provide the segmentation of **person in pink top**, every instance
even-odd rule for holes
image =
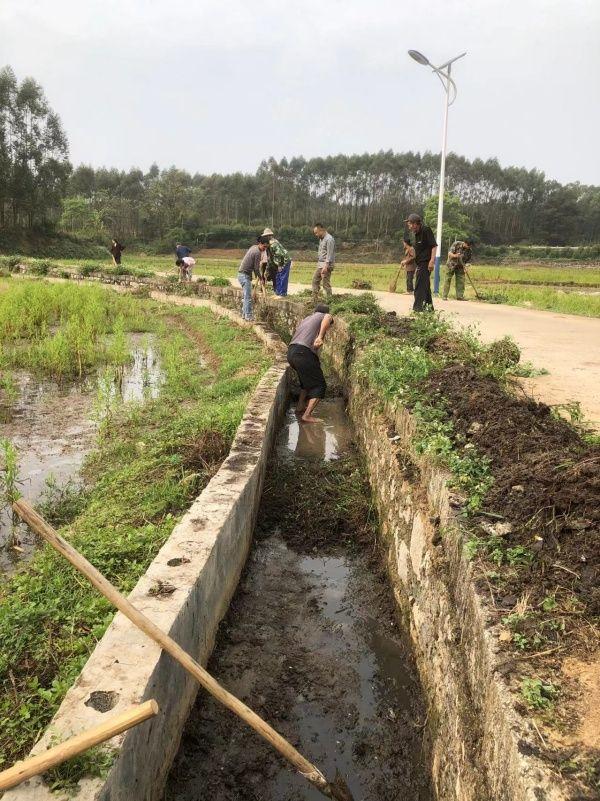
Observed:
[[[192,281],[192,269],[196,262],[194,258],[190,256],[185,256],[182,258],[177,260],[175,264],[179,267],[179,271],[180,280],[185,281]]]

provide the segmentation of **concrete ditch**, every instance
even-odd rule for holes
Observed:
[[[447,485],[449,474],[413,448],[414,423],[409,412],[365,395],[351,376],[354,342],[345,324],[338,320],[325,347],[326,358],[347,392],[349,413],[371,485],[388,554],[389,577],[412,640],[429,708],[429,735],[431,739],[431,768],[435,796],[452,801],[570,801],[590,797],[577,783],[560,776],[538,757],[539,734],[530,720],[516,712],[514,699],[502,678],[502,659],[491,626],[496,622],[474,586],[472,566],[464,554],[464,539]],[[290,332],[304,312],[301,303],[280,299],[261,304],[260,316],[283,335]],[[234,308],[239,303],[236,289],[207,287],[199,290]]]
[[[446,486],[447,474],[412,449],[413,422],[407,411],[379,405],[376,399],[363,396],[349,375],[354,343],[343,323],[336,325],[327,347],[327,358],[346,389],[350,417],[367,470],[387,552],[390,581],[414,648],[420,679],[428,703],[427,731],[431,746],[431,773],[434,796],[445,801],[575,801],[578,789],[552,772],[536,755],[536,732],[514,709],[513,699],[501,680],[498,658],[487,612],[473,584],[470,564],[463,555],[463,541]],[[234,541],[232,528],[223,539],[222,552],[213,542],[198,549],[196,529],[193,542],[181,538],[168,561],[180,559],[187,546],[192,557],[189,563],[180,561],[178,580],[191,582],[181,610],[175,613],[167,600],[148,599],[147,592],[159,575],[152,572],[171,539],[132,595],[151,616],[206,661],[212,649],[214,633],[234,591],[248,551],[267,456],[276,434],[277,418],[285,409],[288,388],[285,367],[280,361],[267,376],[273,405],[263,423],[265,434],[253,467],[243,461],[249,456],[249,440],[240,443],[243,451],[229,455],[229,482],[236,471],[236,484],[216,483],[215,508],[224,500],[225,488],[238,487],[227,496],[237,511],[227,515],[228,523],[244,521],[243,545]],[[61,737],[97,722],[102,714],[84,705],[94,692],[119,692],[105,682],[108,674],[125,683],[131,665],[151,664],[144,687],[119,696],[115,709],[152,696],[165,684],[167,706],[174,691],[186,698],[178,708],[120,739],[118,758],[106,782],[83,782],[79,799],[158,799],[195,691],[154,646],[131,632],[124,639],[118,615],[106,636],[114,632],[127,661],[98,662],[98,670],[89,667],[104,644],[99,645],[67,699],[73,703],[58,712],[52,733]],[[259,304],[260,314],[282,333],[289,332],[303,312],[300,304],[282,300]],[[236,289],[199,287],[206,301],[233,309],[239,306],[239,293]],[[3,796],[7,799],[56,799],[38,780]],[[206,513],[206,500],[201,496],[185,519],[194,526],[201,520],[202,536],[215,530]],[[216,573],[205,565],[213,559],[215,567],[231,557],[237,566],[233,579],[219,577],[228,587],[216,593]],[[249,472],[245,491],[237,483],[239,469]],[[276,340],[261,327],[257,331],[275,347]],[[241,508],[253,497],[255,509],[249,514]],[[35,751],[42,749],[52,734],[47,733]],[[246,436],[258,436],[254,421]],[[208,603],[215,610],[208,621]],[[193,303],[193,299],[181,298],[176,302]],[[201,577],[203,589],[195,588]]]
[[[430,801],[425,705],[409,642],[395,615],[395,601],[378,552],[376,519],[372,516],[369,487],[361,471],[342,397],[329,397],[319,406],[319,425],[300,424],[291,407],[280,431],[274,455],[270,461],[250,557],[229,611],[220,629],[208,670],[263,716],[329,776],[341,772],[357,800],[372,801],[401,798]],[[184,729],[183,741],[167,782],[165,801],[190,801],[210,797],[225,801],[311,801],[323,798],[244,725],[202,692]]]

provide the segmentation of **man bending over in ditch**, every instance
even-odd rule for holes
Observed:
[[[299,378],[301,390],[296,412],[300,415],[303,422],[310,423],[319,422],[312,414],[319,401],[325,396],[326,384],[318,353],[323,344],[327,331],[333,323],[333,318],[327,305],[321,303],[315,307],[315,312],[302,320],[297,327],[288,349],[287,360],[297,373]]]

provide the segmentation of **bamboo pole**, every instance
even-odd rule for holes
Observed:
[[[13,501],[12,508],[30,527],[60,553],[80,572],[117,608],[144,633],[156,642],[180,664],[214,697],[243,720],[278,751],[305,778],[327,797],[345,801],[354,801],[344,781],[338,776],[334,782],[329,782],[317,767],[311,763],[274,729],[250,708],[226,690],[194,659],[169,636],[133,605],[88,561],[69,543],[60,536],[35,510],[28,502],[21,498]]]
[[[105,741],[145,721],[158,713],[159,707],[155,700],[150,700],[139,705],[134,706],[90,729],[78,735],[74,736],[36,756],[18,762],[10,768],[0,772],[0,792],[9,789],[36,775],[40,774]]]

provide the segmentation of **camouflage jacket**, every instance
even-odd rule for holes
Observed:
[[[278,240],[273,238],[271,240],[267,250],[269,266],[279,268],[283,267],[289,260],[289,256],[288,252]]]
[[[463,266],[470,262],[472,257],[472,249],[467,243],[459,240],[454,242],[449,251],[448,258],[448,264],[454,266]],[[457,256],[458,254],[459,258],[451,258],[452,255]]]

